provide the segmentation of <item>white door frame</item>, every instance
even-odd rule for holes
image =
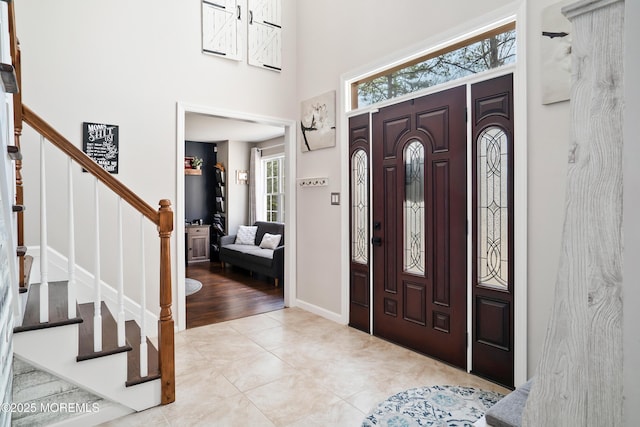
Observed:
[[[177,106],[176,155],[176,202],[174,206],[175,236],[175,247],[176,271],[174,277],[175,287],[174,298],[177,309],[177,330],[184,330],[186,326],[185,273],[185,244],[183,236],[185,231],[184,221],[185,215],[184,159],[185,151],[185,117],[187,112],[199,113],[227,119],[232,119],[275,126],[281,126],[285,128],[285,159],[286,177],[296,177],[296,121],[259,115],[208,106],[191,104],[178,101]],[[296,305],[296,211],[296,188],[294,179],[288,179],[286,184],[285,197],[285,243],[284,304],[287,308]]]

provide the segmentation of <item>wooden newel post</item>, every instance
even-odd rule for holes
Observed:
[[[174,402],[175,398],[174,323],[171,310],[172,300],[170,240],[173,229],[173,214],[170,200],[162,199],[160,203],[158,228],[160,240],[160,315],[158,328],[159,360],[161,379],[161,403],[166,404]]]
[[[16,32],[15,15],[15,11],[13,2],[8,2],[9,27],[10,31],[10,46],[12,62],[15,70],[19,91],[13,95],[14,117],[14,145],[19,149],[23,126],[22,110],[21,83],[21,60],[20,47]],[[16,186],[16,205],[24,205],[24,194],[22,174],[22,160],[15,160]],[[17,212],[17,246],[24,246],[24,212]],[[19,287],[25,287],[25,272],[24,255],[19,256]]]

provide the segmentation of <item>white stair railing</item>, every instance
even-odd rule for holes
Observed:
[[[70,319],[75,318],[77,314],[76,311],[76,277],[75,254],[75,229],[74,206],[73,177],[72,171],[73,163],[72,159],[68,158],[68,225],[69,237],[68,270],[68,284],[67,288],[68,294],[68,318]]]
[[[123,232],[122,205],[122,198],[118,196],[118,207],[117,205],[118,213],[117,217],[118,237],[118,281],[117,285],[118,301],[117,328],[118,346],[122,347],[126,345],[125,319],[124,292],[124,265]]]
[[[41,135],[40,142],[40,208],[41,212],[40,219],[40,268],[41,282],[39,291],[40,293],[40,323],[47,323],[49,320],[49,303],[48,280],[48,252],[47,229],[46,182],[45,169],[45,138]]]
[[[94,274],[94,347],[94,352],[98,352],[102,351],[102,327],[101,304],[101,288],[100,279],[101,275],[100,268],[100,226],[99,203],[99,196],[98,179],[94,178],[94,184],[95,220],[95,245]]]
[[[141,270],[141,286],[140,309],[140,376],[145,378],[148,374],[148,351],[146,337],[146,270],[145,261],[144,229],[145,219],[144,215],[141,215],[140,224],[140,236]]]

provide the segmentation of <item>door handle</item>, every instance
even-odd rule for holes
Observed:
[[[376,246],[382,246],[382,238],[380,237],[374,237],[371,239],[371,243]]]

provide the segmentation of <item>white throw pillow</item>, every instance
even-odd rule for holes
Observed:
[[[268,233],[265,233],[259,246],[264,249],[275,249],[277,248],[279,244],[281,239],[281,235],[277,234],[273,235]]]
[[[235,244],[251,245],[255,245],[255,239],[258,226],[239,226],[235,242]]]

